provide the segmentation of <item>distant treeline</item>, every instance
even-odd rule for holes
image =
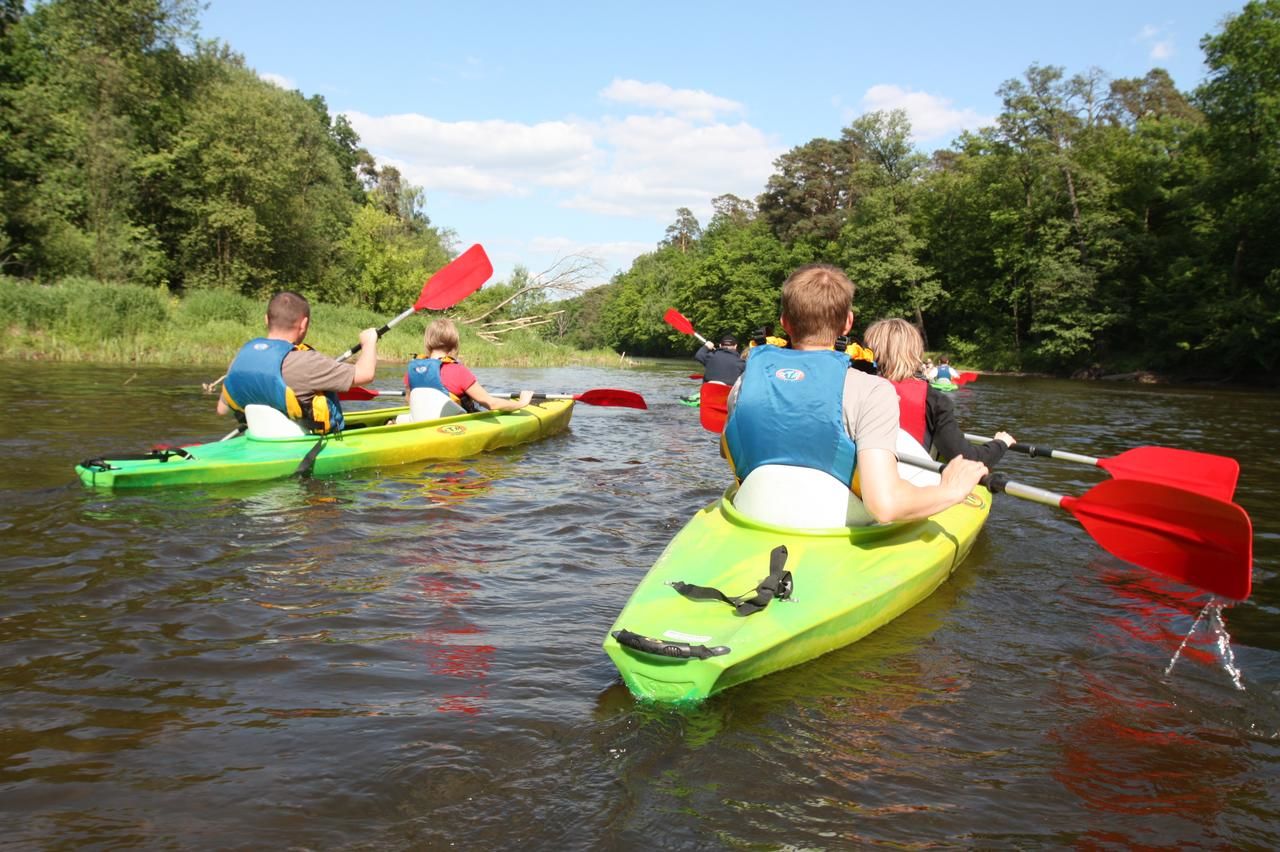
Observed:
[[[1280,0],[1252,2],[1202,42],[1209,77],[1192,94],[1181,93],[1163,69],[1140,78],[1109,80],[1096,68],[1068,78],[1059,67],[1035,65],[998,89],[1004,108],[992,126],[962,135],[951,148],[926,157],[912,149],[907,118],[900,112],[865,114],[843,130],[839,139],[817,138],[780,156],[765,190],[754,202],[724,194],[713,202],[714,214],[705,228],[683,207],[661,245],[611,282],[574,300],[567,334],[575,343],[649,354],[686,353],[691,342],[662,323],[664,309],[677,306],[706,337],[727,329],[742,335],[777,317],[780,285],[793,267],[816,260],[846,268],[857,287],[855,333],[876,317],[901,316],[921,324],[931,349],[948,351],[965,363],[993,368],[1070,371],[1093,364],[1254,377],[1280,368]]]
[[[215,290],[258,296],[279,288],[294,288],[319,301],[397,312],[415,300],[426,274],[448,261],[452,235],[433,226],[423,212],[423,190],[404,182],[396,169],[375,163],[344,116],[331,117],[323,98],[284,90],[259,78],[227,46],[197,38],[198,0],[0,0],[0,273],[32,283],[82,276],[108,283],[130,283],[184,293]]]

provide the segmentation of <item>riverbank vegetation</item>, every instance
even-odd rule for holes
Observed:
[[[930,350],[946,351],[963,364],[1002,370],[1125,372],[1141,369],[1241,378],[1273,375],[1280,366],[1280,1],[1252,2],[1202,42],[1209,77],[1194,92],[1185,93],[1158,67],[1142,78],[1110,80],[1097,68],[1069,76],[1063,68],[1035,65],[998,88],[1003,109],[992,125],[961,136],[952,147],[926,156],[912,148],[909,123],[902,112],[870,113],[853,121],[836,139],[816,138],[781,155],[763,193],[753,201],[723,194],[704,228],[687,208],[679,210],[664,242],[607,285],[573,300],[570,339],[644,354],[686,352],[690,341],[662,323],[663,309],[675,305],[708,337],[727,329],[741,336],[777,317],[780,284],[795,266],[816,260],[838,264],[857,282],[857,330],[881,316],[904,316],[924,328]]]
[[[67,279],[55,285],[34,285],[0,277],[0,316],[6,317],[7,331],[0,339],[0,357],[15,359],[64,360],[115,363],[204,364],[216,369],[225,367],[245,341],[264,332],[265,302],[221,290],[197,290],[179,299],[164,289],[137,285],[109,285],[87,279]],[[486,339],[469,320],[492,308],[494,296],[486,292],[485,299],[450,312],[459,327],[462,357],[469,366],[543,367],[572,364],[619,365],[618,355],[607,349],[585,351],[540,337],[528,329],[502,335],[497,341]],[[382,326],[391,315],[356,306],[315,303],[307,344],[334,356],[355,345],[360,329]],[[405,361],[421,351],[423,332],[432,315],[422,314],[406,318],[379,341],[379,360]]]

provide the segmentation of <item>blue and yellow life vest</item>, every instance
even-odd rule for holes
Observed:
[[[759,466],[774,464],[805,467],[822,471],[852,486],[856,463],[856,444],[845,429],[843,413],[844,384],[850,365],[847,354],[826,350],[792,350],[766,345],[757,347],[747,361],[735,405],[724,428],[722,445],[739,482]]]
[[[442,367],[446,364],[459,363],[449,355],[438,359],[430,358],[423,354],[411,359],[406,368],[406,383],[409,394],[416,388],[434,388],[444,393],[453,401],[469,411],[475,410],[468,397],[461,397],[448,389],[443,382],[441,375]]]
[[[336,392],[316,393],[305,411],[294,391],[285,383],[282,373],[283,361],[292,351],[310,349],[303,344],[295,345],[284,340],[264,338],[257,338],[245,344],[232,362],[222,389],[222,398],[233,409],[242,413],[246,405],[259,404],[274,408],[300,424],[309,432],[324,434],[342,431],[344,423],[341,407]]]

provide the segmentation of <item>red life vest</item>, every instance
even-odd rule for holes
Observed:
[[[925,382],[912,377],[903,381],[892,383],[899,398],[900,416],[900,427],[906,431],[923,446],[928,448],[926,413],[926,397],[929,385]]]

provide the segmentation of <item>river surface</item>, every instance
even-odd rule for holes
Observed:
[[[599,646],[628,595],[685,520],[719,494],[729,479],[715,442],[675,398],[694,389],[691,361],[619,369],[483,370],[487,388],[576,392],[600,386],[641,391],[650,411],[577,405],[569,431],[538,443],[459,462],[417,464],[332,478],[113,494],[82,488],[72,466],[85,457],[216,438],[229,428],[198,389],[217,371],[0,362],[0,399],[8,413],[0,446],[0,845],[12,848],[600,849],[850,849],[876,845],[1002,848],[1280,848],[1280,460],[1275,393],[986,376],[954,395],[965,427],[1101,457],[1149,443],[1234,455],[1243,466],[1236,498],[1254,520],[1254,593],[1250,600],[1203,614],[1208,596],[1107,556],[1068,512],[1001,496],[968,561],[931,598],[874,635],[807,664],[734,688],[694,708],[671,709],[634,702]],[[1103,478],[1091,468],[1010,454],[1002,468],[1016,480],[1078,495]],[[387,364],[377,383],[394,387],[396,368]]]

